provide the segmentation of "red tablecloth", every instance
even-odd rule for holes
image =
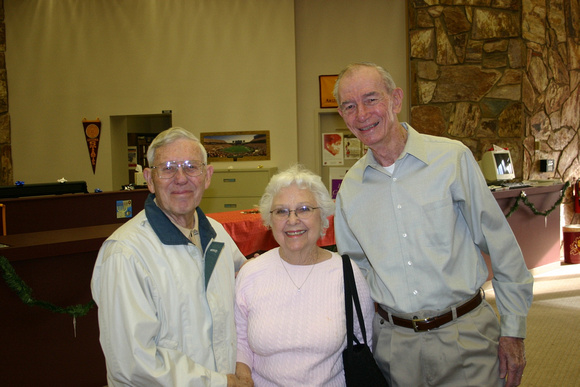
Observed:
[[[278,246],[273,236],[271,231],[264,226],[260,214],[255,210],[245,210],[241,211],[233,211],[207,214],[207,216],[212,218],[222,224],[235,242],[242,253],[246,256],[251,255],[257,251],[266,251]],[[329,226],[324,236],[318,240],[318,246],[330,246],[335,245],[333,215],[329,219]]]

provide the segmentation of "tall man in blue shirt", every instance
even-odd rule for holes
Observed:
[[[533,278],[527,269],[521,252],[509,225],[491,193],[470,150],[458,141],[420,134],[409,125],[398,121],[397,114],[402,110],[403,92],[384,69],[372,63],[351,64],[340,73],[334,90],[339,112],[350,131],[371,150],[348,171],[336,199],[335,233],[339,251],[352,257],[365,273],[378,308],[373,324],[374,355],[383,372],[389,376],[393,386],[476,386],[519,385],[525,365],[524,341],[527,314],[532,301]],[[490,255],[494,277],[492,281],[496,295],[501,325],[492,308],[482,297],[480,289],[489,275],[481,251]]]

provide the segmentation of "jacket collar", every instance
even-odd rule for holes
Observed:
[[[145,213],[148,220],[157,236],[162,243],[168,245],[188,245],[190,242],[179,230],[159,207],[154,202],[155,194],[149,194],[145,202]],[[218,235],[211,225],[208,219],[198,206],[196,210],[198,216],[200,237],[203,252],[205,250],[209,242]]]

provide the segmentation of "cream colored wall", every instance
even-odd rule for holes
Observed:
[[[120,1],[80,0],[4,0],[7,48],[6,53],[12,138],[14,179],[32,183],[53,182],[62,177],[71,180],[86,180],[91,191],[95,188],[106,190],[119,189],[112,186],[112,169],[125,166],[112,166],[110,116],[160,113],[165,109],[173,110],[173,124],[195,132],[225,131],[270,130],[272,160],[262,162],[216,163],[216,167],[238,166],[242,168],[287,165],[297,161],[297,134],[294,5],[293,0],[126,0]],[[81,122],[83,118],[102,120],[102,132],[95,175],[93,174]]]
[[[364,60],[374,61],[388,68],[399,85],[407,91],[407,50],[405,0],[368,0],[355,2],[343,0],[128,0],[121,1],[79,0],[4,0],[7,42],[6,55],[12,135],[14,179],[31,183],[52,182],[62,177],[72,180],[86,180],[90,189],[112,190],[112,169],[122,168],[113,163],[109,116],[150,114],[169,109],[173,111],[173,124],[185,127],[196,133],[212,131],[271,130],[272,160],[261,162],[215,163],[216,167],[252,168],[261,165],[285,168],[298,160],[319,173],[317,137],[315,117],[319,109],[318,75],[338,73],[349,62]],[[103,124],[96,171],[93,176],[81,122],[83,118],[100,118]],[[408,114],[405,110],[400,117],[406,121]]]
[[[318,75],[337,74],[349,63],[361,61],[371,61],[383,66],[392,74],[398,86],[402,87],[405,92],[404,110],[398,117],[405,122],[408,118],[408,84],[406,8],[404,0],[369,0],[361,1],[339,0],[295,0],[296,24],[297,68],[299,161],[321,174],[319,143],[316,120],[318,112],[322,111],[326,113],[332,109],[319,109],[319,96]],[[346,128],[339,119],[342,128]]]

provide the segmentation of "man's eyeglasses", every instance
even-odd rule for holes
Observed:
[[[191,177],[195,177],[200,175],[204,172],[204,167],[206,164],[199,161],[194,161],[186,160],[181,162],[175,161],[171,161],[151,167],[152,169],[156,169],[159,177],[163,179],[168,179],[172,178],[176,175],[177,171],[180,167],[185,174]]]
[[[312,216],[315,209],[319,209],[321,207],[313,207],[304,205],[293,210],[286,208],[278,208],[271,211],[270,212],[274,217],[279,220],[283,220],[289,218],[291,212],[294,212],[297,218],[302,219],[306,219]]]

